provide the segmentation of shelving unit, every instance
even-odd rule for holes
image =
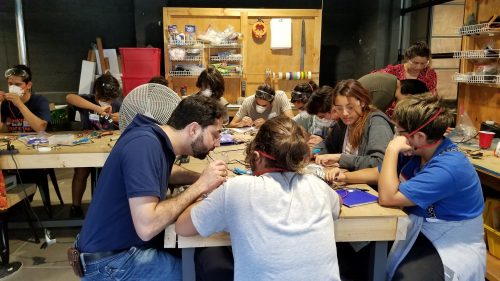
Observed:
[[[462,50],[454,52],[454,57],[460,59],[460,72],[455,74],[453,78],[458,83],[458,104],[457,108],[465,110],[471,119],[475,127],[479,130],[481,122],[488,120],[493,120],[500,123],[500,116],[498,108],[500,101],[500,29],[499,24],[489,21],[496,15],[500,15],[500,8],[491,1],[486,1],[478,2],[474,0],[466,0],[464,16],[464,22],[467,22],[473,15],[480,24],[466,25],[459,28],[458,32],[462,37]]]
[[[253,94],[259,85],[266,81],[266,70],[277,73],[282,73],[302,71],[312,73],[312,80],[319,84],[319,66],[320,62],[322,9],[258,9],[236,8],[206,8],[164,7],[163,14],[164,46],[165,50],[176,47],[186,49],[191,48],[179,40],[169,41],[168,25],[176,25],[178,30],[183,30],[186,25],[196,26],[197,35],[201,34],[209,26],[215,30],[222,31],[231,26],[234,31],[241,34],[239,40],[215,44],[203,43],[203,53],[200,61],[171,59],[169,52],[165,51],[165,61],[166,77],[174,91],[180,93],[181,87],[185,87],[188,95],[194,93],[199,90],[195,87],[198,72],[177,72],[175,65],[183,64],[200,64],[204,68],[209,65],[225,64],[234,66],[233,71],[223,72],[225,84],[224,98],[234,105],[243,94],[248,96]],[[291,18],[292,24],[292,49],[272,50],[270,46],[271,37],[270,22],[274,18]],[[286,80],[282,79],[273,81],[273,86],[288,93],[299,83],[307,82],[307,79]],[[269,27],[267,35],[260,39],[253,38],[252,33],[253,24],[260,19]],[[301,32],[303,20],[305,27],[303,70],[301,70],[301,36],[295,36]],[[242,84],[246,85],[243,92]]]
[[[204,50],[205,46],[203,42],[198,40],[170,40],[168,46],[168,51],[167,49],[170,69],[169,67],[168,75],[172,77],[198,77],[204,67]]]

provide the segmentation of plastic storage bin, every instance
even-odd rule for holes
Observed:
[[[123,95],[125,96],[132,90],[138,86],[144,84],[148,82],[152,77],[128,77],[122,76],[122,81]]]
[[[494,220],[499,220],[498,216],[500,212],[500,200],[497,199],[487,198],[485,203],[485,207],[483,215],[485,232],[485,240],[486,238],[489,253],[499,259],[500,259],[500,231],[496,230],[493,225],[495,225]]]
[[[122,72],[123,76],[128,77],[148,77],[149,79],[155,76],[160,76],[161,50],[157,48],[119,48],[120,53],[122,62]]]

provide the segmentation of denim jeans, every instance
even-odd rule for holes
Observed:
[[[172,256],[169,253],[152,248],[139,248],[133,247],[126,251],[86,264],[82,261],[85,276],[80,280],[158,280],[181,281],[182,277],[181,260]]]

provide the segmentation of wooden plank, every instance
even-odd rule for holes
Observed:
[[[36,185],[34,184],[21,184],[6,192],[8,193],[7,194],[8,207],[11,207],[18,203],[25,198],[35,193],[36,191]]]
[[[96,38],[96,43],[99,56],[99,61],[101,68],[102,73],[104,74],[109,68],[106,63],[104,54],[103,49],[102,39],[99,37]]]
[[[486,279],[490,281],[500,281],[500,260],[495,257],[488,252],[487,254],[486,261]]]
[[[450,5],[442,4],[433,7],[432,35],[432,36],[453,35],[458,35],[458,30],[463,24],[464,7],[459,5]],[[432,45],[432,52],[437,53],[434,49],[434,45]],[[455,50],[459,50],[459,48]]]
[[[244,12],[248,13],[248,16],[255,17],[260,17],[258,16],[267,17],[271,16],[276,17],[315,17],[321,14],[321,9],[244,9],[222,8],[186,8],[178,7],[176,8],[167,8],[170,15],[175,16],[198,16],[202,17],[225,16],[239,17],[243,11]]]

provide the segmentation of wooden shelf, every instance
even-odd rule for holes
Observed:
[[[490,281],[500,281],[500,259],[498,259],[492,255],[488,252],[487,254],[486,261],[486,279]]]

